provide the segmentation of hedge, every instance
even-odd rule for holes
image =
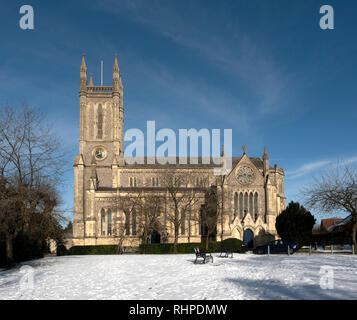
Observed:
[[[116,254],[118,253],[117,249],[118,249],[117,245],[95,245],[93,246],[73,246],[68,250],[62,249],[58,255],[103,255]],[[144,254],[173,254],[174,250],[174,243],[161,243],[159,244],[147,244],[139,246],[139,253]],[[202,243],[178,243],[177,246],[177,254],[189,254],[194,252],[194,248],[204,248],[206,244]],[[242,241],[234,238],[230,238],[223,241],[222,243],[225,248],[233,252],[242,252]],[[221,242],[209,242],[208,251],[213,252],[220,252]]]
[[[74,246],[72,247],[68,250],[64,250],[62,249],[61,255],[104,255],[117,254],[117,250],[118,246],[116,245],[94,245],[90,246]]]
[[[139,253],[146,254],[173,254],[174,250],[174,243],[169,243],[167,244],[148,244],[139,246]],[[205,248],[205,243],[177,243],[177,254],[193,253],[195,248]],[[242,252],[242,241],[234,238],[230,238],[223,241],[222,244],[223,247],[233,252]],[[209,242],[208,251],[211,252],[219,252],[221,247],[221,242]]]
[[[174,252],[174,244],[172,243],[168,243],[164,244],[160,243],[161,244],[150,244],[140,245],[139,248],[139,253],[146,254],[173,254]],[[177,246],[177,253],[180,254],[192,253],[194,252],[194,248],[204,248],[204,244],[200,243],[178,243]],[[218,246],[217,242],[213,242],[209,243],[209,251],[213,252],[217,252],[218,250]]]

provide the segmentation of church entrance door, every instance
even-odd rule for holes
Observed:
[[[253,230],[247,229],[244,232],[243,239],[243,243],[249,248],[253,248],[254,246],[254,235],[252,231]]]
[[[156,231],[154,231],[151,236],[151,243],[160,243],[160,237],[161,239],[160,234]]]

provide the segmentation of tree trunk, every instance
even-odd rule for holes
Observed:
[[[221,242],[223,242],[224,224],[224,186],[225,176],[222,177],[221,195],[221,232],[220,239],[221,237]]]
[[[177,249],[178,237],[175,232],[174,246],[174,254],[178,253],[177,252]]]
[[[221,242],[223,242],[223,237],[224,227],[223,212],[224,208],[223,203],[223,197],[222,195],[222,200],[221,215],[221,235],[220,233]]]
[[[174,254],[178,253],[177,252],[178,234],[179,234],[178,230],[179,232],[179,228],[176,224],[175,226],[175,231],[174,246]]]
[[[6,262],[8,266],[14,264],[13,247],[13,239],[12,235],[8,234],[6,236]]]
[[[209,236],[207,233],[205,244],[205,248],[208,252],[209,240]]]
[[[352,228],[352,238],[353,244],[355,248],[356,250],[357,248],[356,238],[357,226],[357,221],[356,219],[352,219],[354,220]]]

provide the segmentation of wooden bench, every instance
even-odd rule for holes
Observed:
[[[233,258],[233,252],[224,247],[220,247],[220,254],[219,258],[220,257],[228,258],[229,255],[231,255],[230,258]]]
[[[197,260],[200,258],[204,259],[203,260],[203,264],[205,264],[207,260],[209,262],[210,260],[213,264],[213,258],[211,254],[205,250],[204,249],[194,248],[195,254],[196,255],[196,259],[194,263],[196,264]]]

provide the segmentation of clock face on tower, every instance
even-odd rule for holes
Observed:
[[[107,154],[106,151],[103,147],[97,147],[94,151],[94,155],[97,160],[101,160],[105,159]]]
[[[236,175],[239,182],[243,184],[248,184],[252,182],[254,178],[254,174],[253,170],[249,167],[248,166],[244,166],[242,167],[241,167],[237,170]]]

